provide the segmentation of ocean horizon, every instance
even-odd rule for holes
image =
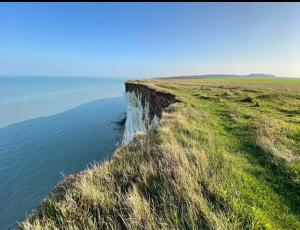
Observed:
[[[47,116],[62,112],[93,100],[104,98],[108,98],[120,96],[124,91],[124,78],[76,77],[9,77],[2,76],[0,79],[0,109],[1,113],[0,120],[0,128],[19,122],[20,122],[34,118]]]

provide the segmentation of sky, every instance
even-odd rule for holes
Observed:
[[[118,3],[0,3],[0,76],[83,76],[106,77],[150,77],[215,73],[232,74],[269,73],[284,77],[300,77],[300,3]]]

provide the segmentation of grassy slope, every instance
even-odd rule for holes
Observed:
[[[183,102],[172,106],[164,115],[159,128],[144,136],[140,136],[131,144],[116,151],[112,160],[88,169],[78,176],[74,183],[67,187],[63,199],[50,198],[43,203],[36,213],[25,221],[22,226],[25,229],[43,229],[47,228],[84,229],[102,228],[113,229],[267,229],[300,229],[300,84],[300,80],[263,79],[194,79],[192,80],[156,80],[143,82],[154,88],[176,94]]]

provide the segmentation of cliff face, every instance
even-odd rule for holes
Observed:
[[[127,114],[124,134],[122,142],[123,146],[124,145],[128,144],[134,137],[138,132],[147,132],[150,128],[154,127],[158,124],[164,109],[173,103],[178,102],[174,95],[167,93],[159,92],[154,89],[138,83],[134,82],[126,82],[125,85],[126,98]]]

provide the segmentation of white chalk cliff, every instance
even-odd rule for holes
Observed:
[[[159,124],[159,120],[158,116],[154,115],[152,119],[149,118],[149,103],[150,102],[146,101],[142,104],[142,95],[137,94],[133,91],[134,92],[126,92],[126,103],[127,113],[125,127],[124,134],[122,142],[122,145],[127,145],[135,136],[138,132],[142,132],[145,133],[150,129],[154,127]]]

